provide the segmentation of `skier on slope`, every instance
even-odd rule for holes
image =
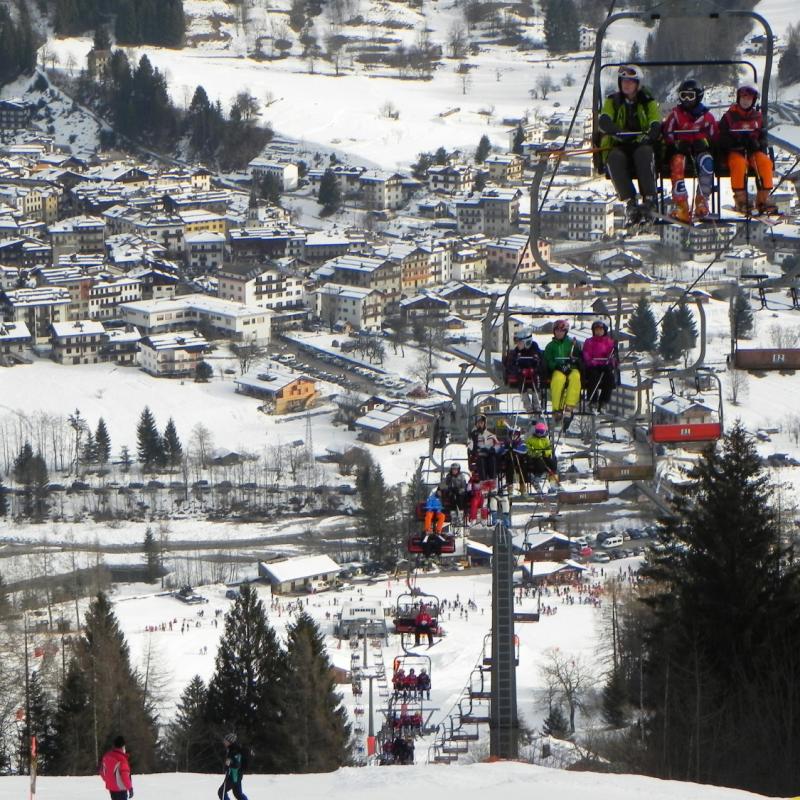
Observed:
[[[104,754],[100,762],[99,773],[103,779],[107,790],[109,791],[111,800],[127,800],[134,797],[134,791],[132,786],[131,773],[125,742],[123,736],[117,736],[113,742],[113,747]]]
[[[232,792],[235,800],[248,800],[242,789],[242,778],[247,765],[245,750],[238,744],[236,733],[227,733],[223,739],[226,750],[225,766],[226,770],[224,780],[218,791],[219,800],[229,800],[228,791]]]
[[[655,162],[655,150],[661,135],[661,113],[657,102],[643,85],[643,76],[639,66],[629,65],[620,67],[618,73],[618,91],[608,96],[603,104],[598,121],[598,128],[603,135],[600,142],[605,167],[619,197],[626,205],[626,225],[636,225],[657,208],[657,196]],[[642,201],[641,206],[637,205],[635,188],[631,178],[635,173]]]
[[[681,222],[689,223],[692,218],[685,181],[686,159],[691,158],[697,178],[697,190],[695,194],[694,215],[700,220],[709,214],[708,200],[712,193],[714,180],[714,164],[711,150],[718,137],[718,124],[709,110],[702,102],[705,90],[695,79],[686,79],[678,87],[678,103],[667,116],[662,127],[664,139],[667,145],[672,186],[673,216]]]
[[[738,87],[735,101],[725,113],[720,121],[719,130],[719,145],[722,158],[727,160],[735,207],[738,212],[746,214],[751,211],[747,190],[747,174],[749,166],[753,168],[758,178],[757,184],[756,207],[760,214],[775,214],[779,210],[769,198],[773,188],[773,165],[768,153],[767,140],[762,113],[758,104],[759,92],[755,85],[746,83]]]

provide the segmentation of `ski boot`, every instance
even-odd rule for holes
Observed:
[[[691,212],[687,198],[681,198],[674,200],[674,206],[672,212],[672,217],[679,221],[687,224],[691,222]]]
[[[634,227],[640,224],[642,220],[641,212],[636,202],[635,198],[631,198],[626,202],[625,215],[625,225],[627,228]]]
[[[658,212],[658,201],[656,197],[648,196],[644,196],[639,207],[641,222],[649,222],[655,219],[655,216]]]
[[[765,215],[775,215],[779,213],[778,207],[770,200],[771,190],[769,189],[759,189],[757,192],[756,203],[756,207],[759,213]]]
[[[694,215],[696,219],[701,220],[708,216],[709,210],[708,202],[706,197],[698,191],[695,197],[694,210]]]
[[[733,190],[734,207],[736,212],[747,215],[751,213],[752,207],[750,204],[748,194],[746,189],[742,190]]]

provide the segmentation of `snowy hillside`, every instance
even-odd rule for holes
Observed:
[[[748,792],[630,776],[602,775],[591,773],[567,773],[523,764],[500,763],[475,765],[459,769],[414,767],[399,767],[371,770],[343,769],[331,774],[270,776],[247,776],[242,787],[250,798],[291,797],[295,800],[328,800],[332,797],[346,797],[350,800],[405,800],[409,797],[427,798],[457,796],[462,800],[484,800],[501,797],[505,800],[521,800],[529,798],[555,798],[562,800],[689,800],[744,800],[760,796]],[[172,800],[196,800],[214,797],[220,780],[216,775],[173,775],[134,776],[135,797],[144,799],[168,797]],[[41,800],[84,800],[88,797],[101,797],[102,786],[98,777],[79,778],[42,778],[37,783],[37,797]],[[9,777],[0,781],[0,800],[15,800],[27,793],[27,778]]]
[[[423,3],[418,10],[405,3],[376,0],[351,0],[346,6],[347,20],[336,25],[326,12],[314,19],[313,32],[322,48],[331,31],[346,39],[337,69],[328,59],[303,57],[297,37],[287,26],[288,0],[265,6],[251,2],[239,7],[221,0],[189,0],[185,4],[189,25],[187,39],[196,46],[175,51],[148,47],[136,48],[135,55],[146,53],[153,63],[168,75],[172,97],[180,106],[188,103],[198,83],[204,85],[210,97],[228,105],[238,91],[248,89],[262,104],[262,116],[279,134],[301,141],[312,153],[316,147],[388,169],[407,168],[419,152],[443,146],[471,153],[484,133],[496,147],[506,149],[514,120],[571,108],[575,103],[591,57],[590,50],[552,59],[542,47],[541,14],[519,20],[521,35],[537,48],[524,50],[502,45],[483,26],[469,33],[476,48],[462,60],[450,58],[448,44],[454,29],[465,27],[463,5],[450,1]],[[427,80],[398,79],[396,70],[358,62],[359,50],[371,45],[387,49],[415,44],[423,31],[444,50],[441,63]],[[633,41],[643,43],[648,30],[636,24],[626,22],[613,25],[608,39],[610,60],[624,59]],[[58,56],[61,66],[84,65],[91,38],[52,39],[46,47]],[[768,18],[779,36],[797,16],[790,0],[762,0],[755,9]],[[251,57],[258,47],[268,56],[273,42],[283,39],[292,43],[286,58],[266,60]],[[543,73],[558,87],[544,100],[532,100],[530,93]],[[800,96],[800,86],[781,91],[782,101]],[[458,72],[460,64],[469,64],[466,76]],[[729,97],[721,90],[719,101],[727,104]],[[245,25],[241,20],[241,8],[246,9]]]

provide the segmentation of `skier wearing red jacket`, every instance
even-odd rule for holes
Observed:
[[[714,165],[711,148],[718,138],[718,125],[712,114],[702,102],[705,89],[693,78],[682,82],[678,89],[679,102],[666,117],[662,126],[663,136],[668,148],[672,187],[673,215],[679,221],[689,223],[692,218],[685,182],[685,167],[687,156],[693,160],[698,184],[695,200],[694,215],[699,219],[709,214],[708,199],[713,191],[714,175]]]
[[[112,749],[108,750],[103,756],[100,763],[99,773],[103,780],[112,800],[127,800],[134,797],[134,791],[132,786],[130,766],[123,736],[117,736],[114,740]]]

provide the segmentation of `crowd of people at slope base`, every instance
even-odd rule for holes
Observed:
[[[598,121],[602,161],[620,199],[626,203],[626,222],[631,226],[658,213],[656,162],[667,161],[672,187],[673,218],[686,223],[709,216],[709,197],[713,191],[715,171],[724,166],[729,172],[736,212],[774,214],[778,211],[771,199],[773,187],[773,165],[769,155],[763,116],[759,106],[759,90],[753,83],[738,84],[733,103],[718,121],[703,103],[705,88],[695,79],[684,80],[677,88],[678,102],[663,119],[659,104],[644,84],[642,71],[637,65],[625,65],[618,69],[617,91],[605,98]],[[685,181],[687,161],[691,166],[698,183],[692,210]],[[756,176],[757,190],[754,207],[747,191],[748,169]],[[637,204],[637,196],[632,178],[636,176],[641,202]]]

